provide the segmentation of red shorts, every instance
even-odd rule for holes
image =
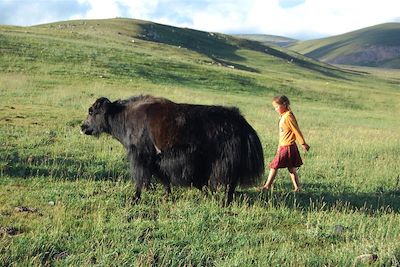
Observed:
[[[291,144],[293,145],[285,146],[280,146],[277,153],[275,157],[269,165],[270,168],[274,169],[283,168],[287,168],[300,167],[303,163],[298,149],[296,144]]]

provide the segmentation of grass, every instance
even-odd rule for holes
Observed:
[[[347,266],[368,264],[355,258],[361,254],[375,253],[379,256],[374,266],[398,265],[400,260],[400,202],[399,153],[400,127],[395,112],[399,107],[398,72],[368,68],[340,70],[298,57],[300,64],[286,60],[296,55],[281,50],[273,55],[229,39],[228,47],[237,47],[214,58],[200,49],[179,48],[179,29],[162,28],[165,39],[170,34],[176,35],[168,45],[138,38],[143,27],[129,20],[70,22],[26,28],[0,27],[0,265],[5,266],[133,266]],[[302,155],[305,165],[299,170],[304,193],[293,194],[288,175],[281,171],[271,192],[260,194],[253,188],[239,188],[231,208],[221,208],[223,193],[207,196],[193,188],[174,188],[170,199],[164,200],[161,185],[144,192],[142,201],[137,206],[129,203],[134,187],[128,173],[125,152],[120,144],[105,135],[97,139],[79,135],[79,126],[92,102],[99,96],[106,96],[113,100],[143,93],[158,95],[180,102],[237,106],[258,132],[263,143],[266,164],[273,158],[277,142],[277,116],[270,105],[270,99],[277,93],[287,94],[305,136],[311,147],[311,152]],[[14,208],[19,206],[34,207],[37,212],[19,212]],[[219,62],[226,62],[247,67],[242,69],[227,67]],[[211,50],[223,47],[220,39],[214,48],[210,42]],[[185,31],[182,38],[186,41],[191,31]],[[208,36],[203,33],[192,33],[204,39]],[[13,228],[14,234],[7,234],[5,228]]]

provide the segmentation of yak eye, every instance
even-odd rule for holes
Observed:
[[[91,108],[93,107],[89,108],[88,113],[90,114],[88,115],[93,115],[93,108]]]

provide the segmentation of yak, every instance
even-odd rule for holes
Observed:
[[[127,150],[132,177],[135,181],[136,192],[133,197],[134,201],[139,201],[143,187],[150,183],[150,178],[154,177],[162,183],[167,196],[171,193],[171,185],[188,186],[193,186],[201,190],[207,186],[213,193],[220,185],[225,189],[224,204],[229,205],[233,198],[237,185],[246,186],[254,185],[262,174],[264,170],[264,156],[260,140],[256,132],[241,114],[238,108],[210,105],[200,105],[181,103],[176,103],[165,98],[148,95],[140,95],[124,100],[111,101],[104,97],[98,98],[89,109],[87,118],[81,125],[82,134],[98,136],[103,133],[109,134],[120,142]]]

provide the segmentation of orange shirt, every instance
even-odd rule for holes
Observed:
[[[295,143],[296,139],[301,145],[306,143],[303,136],[300,130],[296,119],[293,113],[289,110],[282,114],[279,123],[279,146],[287,146]]]

